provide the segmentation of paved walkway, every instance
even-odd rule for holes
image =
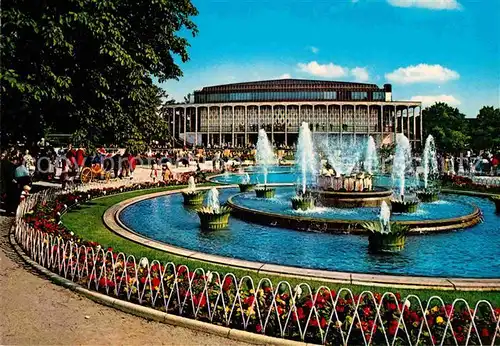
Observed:
[[[26,265],[12,248],[8,240],[8,231],[13,218],[0,216],[0,335],[0,344],[80,344],[137,345],[152,344],[177,345],[246,345],[231,340],[200,332],[150,321],[97,304],[69,290],[56,285],[35,273],[30,266]]]

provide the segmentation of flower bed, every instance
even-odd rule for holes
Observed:
[[[223,276],[215,272],[207,272],[199,268],[191,271],[187,266],[135,258],[122,253],[116,253],[112,248],[104,249],[97,243],[79,238],[64,227],[59,221],[60,215],[68,209],[97,197],[122,192],[126,188],[109,188],[66,194],[57,194],[51,191],[31,196],[21,204],[16,227],[16,239],[30,257],[43,266],[69,279],[96,291],[173,314],[257,333],[315,343],[360,345],[370,343],[375,345],[408,344],[493,344],[500,339],[499,319],[500,308],[494,309],[487,301],[479,301],[473,310],[463,299],[446,305],[438,296],[424,302],[415,296],[402,297],[398,294],[365,292],[356,296],[349,289],[341,289],[336,292],[324,286],[314,290],[308,284],[302,283],[294,287],[284,280],[277,287],[268,279],[263,279],[256,283],[249,276],[238,279],[230,273]],[[140,184],[126,190],[158,186],[157,184]]]
[[[442,175],[441,179],[443,187],[447,187],[449,188],[461,190],[474,191],[486,193],[495,193],[500,194],[500,186],[479,184],[474,182],[471,178],[454,175]]]

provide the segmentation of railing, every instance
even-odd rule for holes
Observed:
[[[445,304],[442,298],[435,296],[424,302],[417,295],[410,295],[403,299],[397,293],[387,292],[380,294],[369,291],[355,294],[349,289],[343,288],[335,292],[325,285],[315,289],[305,282],[294,286],[285,280],[275,284],[268,278],[261,279],[257,282],[248,275],[238,279],[232,272],[224,275],[199,268],[192,271],[186,266],[141,259],[82,241],[65,229],[50,234],[50,224],[38,226],[24,216],[34,216],[33,209],[42,206],[55,208],[56,224],[61,214],[72,206],[61,206],[60,200],[68,201],[58,190],[47,190],[31,196],[20,204],[16,220],[15,239],[29,257],[44,267],[70,280],[102,293],[177,315],[266,335],[323,344],[362,345],[494,345],[500,342],[500,308],[494,309],[490,302],[484,300],[478,301],[472,309],[464,299],[456,299],[450,304]],[[72,200],[75,205],[81,202]]]

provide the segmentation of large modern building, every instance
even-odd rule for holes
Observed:
[[[396,133],[404,133],[415,148],[422,142],[422,109],[421,102],[413,101],[392,101],[392,86],[386,83],[382,89],[373,84],[317,80],[281,79],[210,86],[195,91],[191,103],[170,105],[167,113],[170,118],[171,130],[175,137],[186,144],[244,146],[256,143],[258,130],[263,127],[276,145],[290,145],[296,141],[301,123],[307,122],[314,134],[353,136],[354,140],[372,135],[378,144],[392,142]]]

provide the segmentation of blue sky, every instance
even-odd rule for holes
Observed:
[[[189,49],[190,61],[180,65],[185,75],[178,81],[169,81],[161,85],[178,101],[182,101],[184,95],[204,86],[236,82],[288,77],[369,82],[380,85],[393,83],[393,100],[420,99],[427,105],[441,99],[457,107],[469,117],[473,117],[483,105],[500,106],[500,0],[325,0],[321,1],[263,0],[246,1],[240,0],[192,0],[200,13],[194,19],[199,29],[199,36],[189,39],[191,45]]]

